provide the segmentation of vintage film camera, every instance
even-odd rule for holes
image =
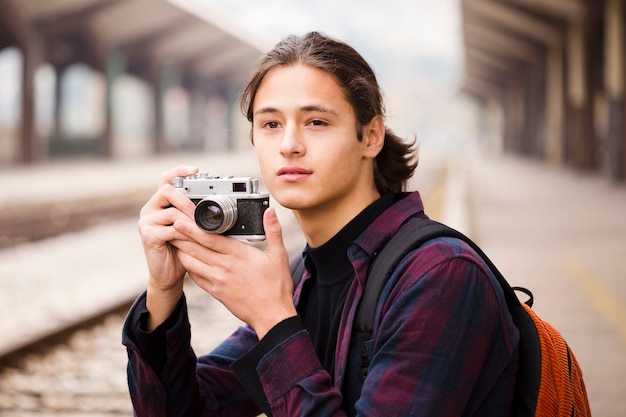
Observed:
[[[173,186],[187,196],[196,205],[194,216],[196,224],[203,230],[209,233],[221,234],[251,241],[260,241],[265,239],[265,234],[263,226],[263,213],[269,206],[269,193],[259,192],[259,180],[254,178],[229,176],[225,177],[212,176],[205,172],[201,172],[196,174],[184,177],[173,177],[172,182]]]

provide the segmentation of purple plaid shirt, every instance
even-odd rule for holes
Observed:
[[[272,415],[288,417],[301,416],[506,416],[510,414],[517,369],[517,349],[518,335],[497,282],[478,255],[462,242],[448,238],[435,239],[409,254],[398,266],[384,290],[378,304],[378,312],[367,347],[372,356],[367,378],[362,379],[360,350],[352,332],[353,321],[372,259],[402,224],[424,214],[422,201],[416,191],[403,197],[374,221],[347,252],[356,274],[348,293],[339,328],[333,376],[322,368],[307,333],[297,321],[291,319],[278,325],[260,343],[250,327],[242,327],[212,352],[197,359],[190,346],[190,327],[184,304],[181,314],[166,335],[166,363],[158,376],[143,358],[141,348],[133,341],[130,318],[125,324],[123,338],[129,357],[128,372],[130,393],[137,416],[255,416],[261,412],[244,387],[251,378],[259,381]],[[310,277],[307,270],[293,297],[296,306],[300,300],[302,284]],[[128,316],[146,301],[142,294]]]

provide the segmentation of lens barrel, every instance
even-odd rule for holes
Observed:
[[[194,214],[194,218],[196,223],[200,228],[209,233],[221,234],[231,229],[235,224],[237,220],[237,210],[236,203],[226,196],[220,195],[212,195],[200,201],[196,206]]]

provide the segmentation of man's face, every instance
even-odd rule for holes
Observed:
[[[373,172],[372,156],[368,154],[365,145],[357,139],[355,114],[334,77],[316,68],[298,64],[284,67],[276,67],[266,75],[255,96],[253,110],[253,139],[263,178],[271,194],[281,205],[296,210],[322,209],[350,203],[356,195],[371,194],[373,185]]]

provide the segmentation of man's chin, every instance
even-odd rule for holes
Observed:
[[[267,188],[270,194],[275,201],[282,206],[286,208],[291,208],[297,206],[308,199],[307,197],[309,194],[302,189],[298,189],[298,187],[291,187],[280,184],[268,184]]]
[[[288,203],[290,202],[284,203],[280,203],[279,201],[279,204],[287,209],[294,210],[302,210],[307,208],[307,206],[305,204],[293,202],[294,203]]]
[[[292,196],[274,196],[274,198],[281,206],[291,210],[301,210],[309,208],[309,201],[301,196],[290,195]]]

